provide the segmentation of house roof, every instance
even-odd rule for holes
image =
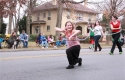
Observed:
[[[53,6],[52,1],[48,2],[47,2],[39,6],[36,7],[36,9],[35,7],[33,11],[35,12],[39,11],[48,10],[54,9],[58,9],[58,4],[54,5]],[[94,13],[98,14],[97,13],[97,12],[81,4],[72,4],[73,7],[74,5],[74,10],[85,12]],[[66,4],[64,4],[63,7],[64,9],[68,9]]]

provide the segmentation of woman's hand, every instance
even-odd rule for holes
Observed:
[[[62,32],[66,32],[65,28],[63,31],[62,29]]]
[[[68,40],[72,40],[72,36],[70,36]]]
[[[88,26],[87,28],[90,30],[92,28]]]

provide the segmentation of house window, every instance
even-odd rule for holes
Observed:
[[[91,22],[91,18],[89,18],[88,21]]]
[[[49,10],[48,15],[48,17],[51,17],[51,12]]]
[[[48,17],[48,20],[51,20],[51,17]]]
[[[77,20],[78,20],[82,21],[83,19],[83,14],[77,13]]]
[[[43,13],[43,18],[46,18],[46,13]]]
[[[48,20],[51,20],[51,12],[49,10],[48,15]]]
[[[88,21],[91,22],[92,20],[92,14],[89,14],[88,17]]]
[[[36,26],[35,29],[35,34],[39,34],[41,31],[41,30],[40,26]]]
[[[50,30],[50,26],[47,26],[47,31],[49,31]]]

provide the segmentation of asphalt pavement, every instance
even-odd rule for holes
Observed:
[[[118,49],[116,49],[114,55],[110,55],[108,54],[110,50],[111,49],[102,49],[102,51],[100,52],[93,52],[93,50],[86,49],[82,49],[80,53],[80,56],[83,60],[83,65],[80,67],[76,65],[74,69],[66,69],[67,65],[68,67],[68,62],[66,57],[65,50],[48,50],[30,51],[26,51],[8,52],[0,52],[0,80],[125,80],[125,56],[124,51],[122,55],[121,56],[118,52]],[[125,48],[122,50],[125,51]]]

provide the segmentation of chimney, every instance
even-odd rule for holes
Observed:
[[[57,1],[56,0],[52,0],[52,5],[56,5],[57,3]]]
[[[87,5],[88,0],[84,0],[84,6],[88,6]]]

